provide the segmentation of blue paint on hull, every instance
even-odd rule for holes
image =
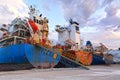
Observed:
[[[17,64],[24,63],[28,63],[28,62],[25,56],[25,44],[14,44],[16,45],[12,45],[0,48],[0,64],[10,64],[8,63]]]
[[[91,55],[93,56],[92,64],[90,65],[98,65],[105,64],[105,61],[102,59],[104,58],[95,54]]]
[[[27,44],[14,44],[16,45],[12,45],[5,47],[0,48],[0,64],[11,64],[9,63],[15,64],[30,63],[34,66],[41,66],[41,64],[45,63],[49,64],[53,64],[53,62],[55,66],[59,61],[60,60],[60,56],[58,56],[59,53],[55,52],[57,53],[54,53],[54,51],[52,51],[40,46],[38,46]],[[54,54],[57,54],[57,56],[54,58],[53,59]]]
[[[28,44],[14,44],[16,45],[12,45],[5,47],[0,48],[0,64],[19,64],[30,63],[34,66],[36,67],[37,66],[42,66],[42,64],[46,63],[44,64],[48,64],[44,66],[46,67],[49,67],[49,64],[55,63],[54,64],[52,67],[53,67],[58,64],[58,61],[59,63],[61,57],[59,53],[57,52],[52,51],[45,48],[41,46],[37,46]],[[105,62],[102,57],[97,55],[93,54],[93,58],[92,65],[105,64]],[[57,56],[54,58],[55,53]]]
[[[55,52],[41,46],[35,46],[28,44],[26,44],[25,50],[26,56],[28,60],[33,66],[38,67],[42,67],[43,63],[45,66],[43,67],[49,67],[50,63],[51,64],[55,65],[53,67],[58,64],[58,63],[60,59],[60,57],[59,53]],[[57,55],[55,58],[54,55]]]

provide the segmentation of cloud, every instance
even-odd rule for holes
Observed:
[[[16,0],[18,1],[14,0],[0,0],[0,24],[6,23],[10,23],[11,21],[12,20],[16,17],[21,17],[28,16],[27,13],[28,13],[28,9],[27,5],[22,1],[24,0]]]
[[[102,2],[101,3],[101,7],[103,7],[112,3],[114,0],[101,0]]]
[[[51,42],[54,46],[57,42],[58,38],[58,33],[56,31],[52,30],[53,31],[49,31],[49,36],[48,37],[51,41]]]
[[[108,5],[110,6],[105,7],[106,17],[102,19],[101,18],[100,24],[104,26],[109,28],[110,25],[112,30],[112,26],[114,29],[117,25],[117,29],[119,29],[120,23],[120,13],[119,15],[120,11],[120,4],[119,6],[120,2],[119,0],[115,0],[110,4]],[[116,31],[115,29],[114,31]]]
[[[92,41],[93,44],[97,44],[95,43],[100,44],[98,43],[103,43],[109,48],[113,49],[117,49],[119,47],[120,39],[120,34],[119,36],[120,32],[108,31],[104,30],[100,31],[102,30],[97,31],[99,30],[93,32],[89,32],[81,31],[81,35],[86,43],[87,39],[88,40]]]
[[[91,27],[95,26],[93,27],[100,25],[98,26],[103,26],[103,25],[105,26],[101,28],[105,28],[111,25],[119,25],[120,19],[120,1],[118,0],[58,0],[60,1],[56,1],[61,7],[62,10],[64,14],[65,19],[67,19],[67,20],[71,18],[72,18],[80,23],[81,26],[85,27],[86,25]],[[117,15],[118,13],[118,17]]]
[[[120,34],[119,32],[120,30],[120,1],[118,0],[60,0],[56,2],[61,6],[61,8],[64,14],[64,17],[68,20],[69,18],[73,18],[73,20],[76,20],[79,24],[80,22],[81,34],[84,38],[84,41],[89,40],[90,40],[94,43],[98,43],[102,42],[106,44],[109,48],[117,48],[119,47],[118,43],[120,43],[120,35],[116,35],[116,34]],[[89,27],[88,29],[84,29],[87,27]]]
[[[72,19],[76,20],[81,24],[85,24],[90,16],[91,16],[93,12],[97,9],[99,4],[98,1],[99,0],[59,0],[58,2],[62,7],[63,12],[65,17],[67,20],[71,18],[74,18]]]
[[[41,0],[41,5],[44,10],[45,11],[47,11],[45,12],[52,10],[50,8],[50,4],[46,1],[48,0],[43,0],[42,2]]]

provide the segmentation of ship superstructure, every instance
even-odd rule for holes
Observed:
[[[67,45],[73,50],[79,50],[81,46],[79,45],[81,44],[80,41],[80,37],[79,24],[76,22],[71,20],[69,25],[67,26],[61,27],[60,25],[56,25],[56,29],[55,29],[58,33],[58,41],[59,39],[58,44],[63,45]]]
[[[69,21],[69,25],[67,26],[61,27],[60,25],[56,25],[55,29],[58,33],[58,43],[55,47],[57,50],[61,52],[63,56],[68,57],[68,58],[73,60],[79,63],[81,63],[85,65],[90,65],[92,61],[92,56],[91,52],[88,52],[81,49],[81,41],[80,37],[79,24],[78,22],[74,21],[71,19]]]
[[[31,26],[35,26],[33,27],[32,27],[31,32],[30,30],[31,34],[32,38],[33,36],[33,41],[38,44],[44,45],[45,47],[45,44],[50,45],[51,45],[50,42],[50,40],[48,40],[48,35],[49,31],[48,20],[46,17],[42,18],[42,14],[41,13],[38,17],[36,14],[36,12],[35,7],[34,9],[31,5],[29,9],[30,9],[29,15],[31,15],[29,17],[31,18],[29,20],[30,24],[28,22],[28,27],[29,25]],[[34,21],[35,24],[33,24]],[[33,29],[33,32],[32,30]]]

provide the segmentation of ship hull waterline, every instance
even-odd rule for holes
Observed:
[[[60,58],[61,57],[56,54],[60,54],[56,52],[55,54],[54,52],[47,49],[43,47],[39,46],[37,46],[29,44],[14,44],[16,45],[12,45],[0,48],[0,69],[1,67],[0,71],[5,70],[12,70],[23,69],[27,69],[35,67],[44,68],[51,68],[55,66],[59,62]]]
[[[25,44],[16,44],[14,45],[10,45],[5,47],[1,47],[0,50],[0,71],[17,70],[29,69],[33,68],[33,67],[29,62],[26,57],[25,52]]]
[[[26,56],[28,60],[34,67],[41,68],[52,68],[56,66],[54,65],[57,65],[60,59],[60,57],[59,53],[48,49],[41,46],[27,44],[26,45],[25,49],[26,53],[25,51],[26,55]]]
[[[41,46],[39,46],[28,44],[14,44],[16,45],[12,45],[5,47],[0,48],[0,71],[3,70],[8,70],[12,69],[10,70],[23,69],[27,69],[35,67],[40,68],[52,68],[56,66],[59,62],[61,57],[60,54],[60,53],[52,51]],[[93,56],[92,66],[93,65],[98,64],[105,64],[103,60],[102,61],[102,63],[99,61],[97,61],[98,59],[96,56]],[[101,60],[102,58],[100,59]]]

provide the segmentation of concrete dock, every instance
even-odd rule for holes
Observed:
[[[120,64],[114,64],[116,65],[111,65],[109,66],[105,65],[93,66],[89,66],[90,70],[83,70],[79,68],[60,68],[44,69],[38,69],[24,70],[14,71],[10,71],[0,72],[0,80],[120,80]]]

